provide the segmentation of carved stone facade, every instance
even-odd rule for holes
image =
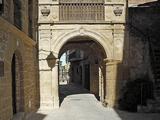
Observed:
[[[126,0],[120,0],[119,1],[113,0],[94,0],[96,1],[88,0],[80,0],[76,1],[60,0],[62,1],[56,0],[52,1],[48,0],[44,1],[43,0],[39,0],[39,21],[38,19],[39,25],[39,60],[40,77],[41,99],[41,107],[44,108],[48,107],[53,108],[59,107],[58,78],[58,68],[54,67],[51,71],[49,67],[48,67],[46,59],[50,52],[53,52],[55,56],[58,60],[62,52],[62,48],[66,46],[68,42],[72,41],[84,41],[81,39],[86,38],[89,40],[94,41],[100,45],[106,55],[103,59],[103,66],[106,71],[105,75],[112,76],[102,80],[107,84],[101,89],[107,93],[102,96],[105,100],[101,102],[107,102],[111,107],[115,106],[116,98],[116,93],[115,88],[118,80],[116,72],[116,67],[123,59],[123,49],[125,34],[126,12]],[[95,18],[95,13],[102,15],[102,19],[98,19],[92,18],[92,11]],[[88,14],[82,12],[83,8],[88,8]],[[62,13],[66,15],[68,14],[67,19],[62,19],[63,15],[61,15]],[[82,16],[84,15],[91,16],[87,18]],[[114,81],[111,85],[109,81]],[[109,68],[107,70],[104,66],[106,66]],[[96,7],[100,9],[92,9]],[[80,19],[76,18],[80,16]],[[111,68],[107,65],[112,66]],[[69,9],[70,11],[66,11]],[[92,10],[97,10],[93,11]]]

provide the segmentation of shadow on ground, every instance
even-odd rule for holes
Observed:
[[[37,113],[27,113],[21,112],[16,114],[15,114],[12,120],[45,120],[43,119],[47,116],[45,114]]]
[[[160,113],[134,113],[125,111],[115,110],[117,109],[113,110],[117,113],[120,119],[121,120],[160,120]]]
[[[34,119],[35,120],[45,120],[43,119],[47,116],[44,114],[38,113],[34,114],[36,113],[32,114],[28,117],[28,119],[26,120],[32,120],[33,117]]]

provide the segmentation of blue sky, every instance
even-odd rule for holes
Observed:
[[[61,56],[60,61],[62,61],[62,66],[66,65],[66,53],[65,53]]]

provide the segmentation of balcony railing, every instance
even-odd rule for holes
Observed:
[[[103,21],[104,19],[104,4],[103,2],[97,3],[86,3],[82,2],[80,3],[60,3],[60,21]]]

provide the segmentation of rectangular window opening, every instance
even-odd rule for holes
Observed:
[[[4,0],[0,0],[0,16],[3,12],[4,8]]]

